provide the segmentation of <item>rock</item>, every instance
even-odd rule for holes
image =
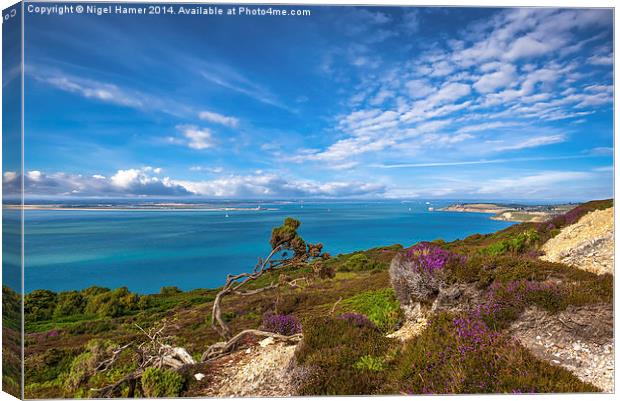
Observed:
[[[205,376],[204,374],[200,373],[196,373],[194,376],[194,377],[197,381],[201,381]]]
[[[576,343],[574,343],[573,346],[573,350],[578,351],[580,351],[582,348],[580,344]]]
[[[275,341],[273,337],[267,337],[259,342],[260,347],[264,348],[274,343]]]
[[[559,262],[598,274],[613,273],[614,257],[614,240],[613,219],[614,207],[590,212],[581,218],[577,223],[563,228],[559,234],[543,245],[542,250],[545,254],[541,259],[555,262]]]

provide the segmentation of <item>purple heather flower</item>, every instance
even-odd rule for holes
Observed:
[[[449,262],[456,259],[464,261],[465,257],[461,255],[457,255],[445,250],[438,246],[427,242],[422,242],[408,249],[406,255],[409,261],[413,262],[413,268],[420,272],[433,273],[443,268]]]
[[[284,335],[291,335],[299,333],[302,331],[302,326],[300,322],[296,317],[292,315],[280,314],[268,314],[263,317],[262,327],[264,330]]]
[[[340,315],[337,319],[345,320],[354,325],[358,327],[367,327],[376,328],[376,326],[366,315],[358,313],[349,312]]]

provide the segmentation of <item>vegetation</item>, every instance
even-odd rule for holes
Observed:
[[[443,281],[444,271],[448,265],[459,265],[465,262],[465,257],[448,251],[433,243],[423,242],[412,247],[405,252],[397,256],[393,261],[390,268],[390,276],[392,285],[400,302],[407,306],[417,303],[428,303],[434,299],[439,292],[440,286]]]
[[[613,276],[600,276],[561,264],[542,261],[537,258],[540,245],[587,212],[611,206],[611,201],[589,202],[547,223],[521,223],[492,234],[472,236],[452,242],[435,241],[404,248],[400,244],[326,258],[320,248],[312,247],[296,234],[300,223],[291,219],[272,231],[271,247],[286,243],[286,270],[269,270],[247,282],[242,291],[232,291],[226,295],[221,316],[232,333],[258,328],[287,336],[302,332],[304,337],[295,354],[296,365],[292,373],[300,395],[410,394],[433,393],[590,392],[599,390],[582,382],[566,370],[538,360],[503,332],[527,307],[536,306],[553,314],[570,307],[613,302]],[[95,397],[89,389],[109,386],[136,369],[137,359],[129,349],[121,352],[113,367],[97,373],[95,367],[117,350],[119,345],[144,341],[135,324],[148,330],[168,321],[166,333],[170,342],[185,349],[196,358],[224,337],[211,325],[214,302],[221,289],[203,289],[184,292],[174,287],[163,287],[159,294],[137,295],[126,288],[112,289],[93,287],[79,291],[56,292],[37,290],[25,295],[26,331],[26,398]],[[417,302],[433,303],[442,289],[455,285],[468,286],[480,293],[475,306],[467,311],[444,311],[433,314],[427,327],[420,335],[403,343],[385,336],[399,328],[404,319],[401,307]],[[185,372],[163,367],[148,367],[137,383],[147,397],[197,396],[196,381]],[[124,397],[135,396],[126,383],[117,390]],[[19,306],[19,299],[3,287],[3,294]],[[6,309],[4,320],[19,325],[19,310],[12,321]]]
[[[149,398],[166,397],[177,397],[180,395],[186,380],[179,373],[169,370],[148,367],[144,373],[141,380],[141,384],[144,391],[144,395]]]
[[[381,369],[376,369],[378,365],[376,361],[386,356],[390,348],[390,341],[377,328],[357,325],[348,319],[337,319],[326,317],[317,317],[304,322],[304,340],[296,353],[297,361],[302,372],[308,372],[299,389],[300,395],[356,395],[375,394],[381,388],[385,377]]]
[[[345,312],[356,312],[366,317],[383,332],[389,332],[396,328],[402,317],[399,303],[396,299],[394,292],[391,288],[386,288],[380,290],[364,292],[342,301],[340,309]],[[352,315],[342,315],[350,317]]]
[[[499,332],[490,329],[480,320],[464,316],[459,317],[444,313],[434,316],[430,325],[420,336],[408,342],[394,358],[394,362],[387,376],[384,393],[432,394],[513,393],[566,392],[592,392],[597,390],[594,386],[581,382],[566,370],[536,359],[524,349]]]

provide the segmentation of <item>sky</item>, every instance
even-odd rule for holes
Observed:
[[[613,197],[613,94],[612,11],[601,9],[298,7],[311,10],[311,16],[201,16],[173,15],[143,16],[74,14],[61,16],[25,15],[25,184],[28,197],[150,197],[234,198],[477,199],[584,200]],[[5,170],[3,180],[9,188],[18,175]]]

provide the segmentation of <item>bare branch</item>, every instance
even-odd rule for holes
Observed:
[[[240,349],[240,343],[246,336],[265,337],[271,337],[277,340],[288,342],[299,342],[302,337],[301,333],[288,336],[270,332],[248,329],[249,330],[244,330],[239,333],[226,342],[222,342],[214,344],[207,349],[203,354],[201,358],[201,362],[210,361],[225,356],[236,350]]]
[[[333,315],[338,304],[342,301],[342,297],[338,297],[340,298],[335,302],[330,311],[329,316],[333,316]]]

